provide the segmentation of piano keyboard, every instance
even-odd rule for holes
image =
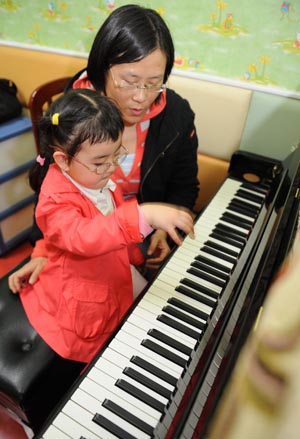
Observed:
[[[195,224],[195,239],[185,238],[183,244],[173,254],[141,299],[133,308],[131,312],[108,345],[94,361],[64,404],[37,438],[50,439],[133,439],[164,438],[205,346],[230,296],[237,277],[245,261],[248,242],[255,227],[259,227],[259,219],[266,195],[266,190],[245,185],[229,177]]]

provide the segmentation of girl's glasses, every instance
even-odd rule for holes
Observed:
[[[63,152],[69,157],[76,162],[80,164],[88,170],[98,175],[100,175],[108,171],[111,166],[115,166],[116,167],[122,164],[126,158],[129,152],[125,146],[121,145],[120,146],[115,153],[113,157],[111,162],[106,162],[96,165],[88,165],[80,161],[77,157],[67,154],[60,148],[54,145],[49,145],[49,148],[50,147]]]
[[[87,165],[82,162],[77,158],[71,155],[71,159],[80,164],[88,170],[98,175],[100,175],[104,173],[109,170],[111,166],[115,166],[116,167],[122,164],[126,158],[128,154],[128,152],[127,148],[122,145],[121,145],[112,160],[112,162],[106,162],[96,165]]]
[[[147,84],[141,85],[137,83],[132,82],[128,82],[124,80],[116,81],[113,74],[112,69],[108,70],[110,71],[114,85],[114,87],[119,89],[125,92],[134,92],[137,90],[143,90],[146,92],[155,93],[159,93],[168,87],[164,84]]]

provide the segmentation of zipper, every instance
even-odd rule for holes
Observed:
[[[179,132],[177,132],[175,136],[167,145],[164,149],[156,158],[145,174],[145,175],[142,181],[141,181],[139,193],[141,202],[145,201],[143,199],[142,191],[143,185],[150,172],[151,172],[153,168],[160,159],[164,157],[165,154],[179,136]]]

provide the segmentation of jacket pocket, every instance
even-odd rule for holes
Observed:
[[[85,281],[83,282],[74,280],[72,287],[68,292],[63,293],[64,298],[63,302],[67,307],[69,311],[64,313],[65,317],[70,316],[65,321],[71,330],[79,337],[83,339],[92,339],[111,332],[117,324],[119,319],[118,304],[116,300],[110,292],[109,286],[97,283]],[[69,320],[69,325],[66,321]]]

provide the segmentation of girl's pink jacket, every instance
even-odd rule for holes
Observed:
[[[21,292],[21,299],[30,322],[43,339],[62,357],[87,363],[92,359],[112,333],[132,303],[132,285],[130,263],[137,265],[142,264],[141,254],[135,243],[142,241],[139,228],[139,214],[136,200],[124,201],[118,188],[112,193],[116,208],[112,214],[105,216],[63,175],[54,163],[49,169],[42,186],[36,211],[36,220],[44,235],[47,248],[48,260],[36,283],[25,287]]]

